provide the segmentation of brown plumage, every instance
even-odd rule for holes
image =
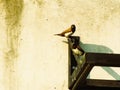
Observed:
[[[68,37],[72,35],[75,31],[76,30],[76,26],[73,24],[72,23],[71,27],[58,34],[54,34],[56,35],[64,37]],[[67,34],[69,35],[66,35]]]

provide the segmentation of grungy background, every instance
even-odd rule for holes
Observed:
[[[55,33],[58,33],[68,28],[72,24],[76,24],[77,30],[74,35],[81,36],[81,46],[88,52],[120,53],[120,0],[0,0],[0,90],[68,90],[68,45],[62,42],[67,40],[64,38],[54,36]],[[95,67],[90,74],[90,78],[116,79],[120,79],[120,72],[119,68],[115,68],[111,67],[110,68],[102,67]]]

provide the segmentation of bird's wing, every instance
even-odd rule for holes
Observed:
[[[65,30],[60,34],[65,34],[72,31],[71,28],[69,28]]]
[[[78,45],[77,48],[83,53],[82,56],[84,54],[84,50]]]

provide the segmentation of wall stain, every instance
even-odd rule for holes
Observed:
[[[41,9],[43,4],[44,6],[45,1],[41,0],[35,0],[34,3],[37,4]]]
[[[62,1],[61,0],[57,0],[58,6],[62,6]]]
[[[4,1],[4,6],[6,14],[5,18],[6,24],[7,30],[6,28],[7,42],[7,49],[5,53],[5,78],[6,86],[8,87],[5,87],[9,89],[7,90],[16,90],[17,86],[15,85],[17,85],[16,76],[16,72],[15,63],[17,59],[18,54],[19,42],[20,44],[19,40],[21,39],[19,39],[21,31],[21,26],[20,22],[23,8],[23,0],[4,0],[3,3]]]

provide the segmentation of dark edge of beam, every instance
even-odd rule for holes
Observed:
[[[70,90],[73,87],[76,81],[78,80],[79,77],[80,77],[80,75],[82,75],[82,73],[83,73],[87,66],[87,64],[83,64],[82,68],[78,68],[78,74],[75,76],[75,80],[73,81],[71,80],[71,82],[69,87]],[[73,79],[71,78],[71,79]],[[78,67],[78,66],[77,66]]]
[[[99,87],[113,87],[120,88],[120,80],[108,80],[94,79],[86,79],[86,86],[90,86]]]
[[[81,74],[80,74],[73,87],[72,86],[72,90],[76,90],[78,87],[79,86],[84,86],[84,84],[89,73],[93,67],[93,65],[87,64],[86,68],[85,68]]]
[[[73,55],[71,47],[72,43],[72,41],[71,43],[72,38],[77,38],[78,40],[79,41],[80,39],[80,37],[78,36],[70,36],[72,37],[68,38],[68,56],[69,54],[68,61],[68,88],[70,89],[73,85],[75,81],[72,81],[72,73],[71,75],[72,71],[73,63],[72,64]],[[76,61],[75,60],[75,62],[76,62]],[[79,43],[79,42],[78,42],[78,43]]]
[[[69,55],[68,60],[68,88],[70,88],[71,84],[71,80],[72,82],[71,77],[71,66],[72,68],[71,61],[71,57],[72,59],[71,53],[72,55],[70,44],[69,38],[68,40],[68,57]]]
[[[99,53],[86,53],[86,57],[85,55],[86,59],[86,63],[95,65],[96,66],[110,66],[113,67],[111,66],[116,67],[120,67],[120,54],[113,54]]]

